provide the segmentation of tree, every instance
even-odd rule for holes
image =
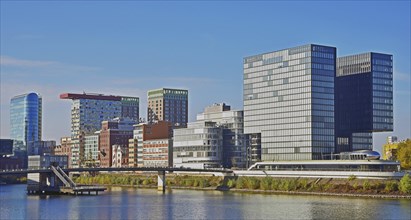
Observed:
[[[401,178],[399,187],[400,191],[407,194],[411,194],[411,176],[410,178],[409,174],[405,174],[407,175],[404,175],[402,179]]]
[[[407,139],[405,142],[402,142],[398,144],[397,157],[397,158],[400,162],[403,169],[411,169],[411,139]]]

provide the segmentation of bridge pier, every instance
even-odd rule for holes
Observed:
[[[158,191],[163,191],[161,192],[165,193],[166,185],[166,171],[164,170],[160,171],[158,171]]]

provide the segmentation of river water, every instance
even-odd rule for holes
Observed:
[[[25,185],[0,185],[0,219],[115,219],[411,219],[411,200],[403,199],[384,199],[294,195],[271,195],[210,191],[182,190],[170,190],[163,194],[158,192],[154,189],[140,189],[124,187],[112,187],[107,191],[98,195],[70,196],[46,196],[26,195]]]

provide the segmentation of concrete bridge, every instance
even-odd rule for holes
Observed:
[[[37,193],[46,191],[52,193],[72,193],[76,194],[86,192],[95,192],[97,195],[99,191],[104,191],[105,187],[93,186],[78,186],[69,178],[68,174],[71,172],[97,172],[101,171],[112,172],[128,172],[133,171],[154,172],[158,172],[158,190],[164,193],[166,188],[166,172],[183,172],[206,173],[216,173],[222,175],[229,175],[233,173],[233,170],[219,169],[198,169],[167,167],[111,167],[103,168],[105,167],[91,168],[73,168],[63,169],[57,166],[48,166],[50,167],[39,169],[31,169],[9,170],[0,170],[0,176],[7,175],[28,174],[28,184],[27,189],[30,194],[32,192]]]

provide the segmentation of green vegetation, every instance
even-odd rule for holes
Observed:
[[[401,181],[391,180],[366,180],[349,178],[348,181],[343,179],[317,179],[299,178],[245,177],[225,177],[227,178],[212,176],[203,176],[197,175],[189,176],[169,175],[166,179],[166,185],[174,187],[204,188],[241,189],[245,190],[282,191],[318,192],[337,193],[354,193],[377,194],[411,194],[411,178],[408,174],[402,178]],[[116,185],[125,185],[137,187],[156,187],[157,183],[157,175],[116,174],[100,174],[94,176],[84,175],[74,178],[74,181],[80,184],[93,184]]]
[[[400,180],[399,189],[400,191],[406,194],[411,194],[411,178],[409,174],[407,174]]]
[[[398,144],[397,155],[396,153],[397,160],[399,160],[401,164],[402,169],[411,169],[411,139],[408,139],[404,142],[402,142]]]

